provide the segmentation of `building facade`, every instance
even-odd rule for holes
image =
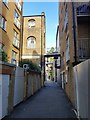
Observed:
[[[78,2],[63,2],[59,4],[59,33],[60,47],[61,61],[60,70],[62,81],[62,86],[65,90],[69,98],[75,107],[75,83],[73,73],[73,67],[83,61],[90,58],[90,26],[89,28],[90,24],[90,5],[87,1],[87,3],[83,2],[82,3]]]
[[[22,59],[28,59],[32,60],[32,61],[37,63],[37,64],[42,66],[43,64],[44,57],[43,56],[45,52],[45,45],[46,47],[45,43],[46,45],[45,40],[45,30],[46,32],[45,27],[45,15],[43,11],[41,15],[25,16],[23,16],[23,46],[22,51],[23,49],[22,55]]]
[[[59,58],[55,60],[56,64],[56,73],[57,81],[59,84],[60,85],[61,85],[60,74],[60,57],[57,57]],[[56,51],[59,55],[60,53],[60,46],[59,33],[59,25],[57,26],[56,39]]]
[[[14,64],[18,65],[18,63],[21,58],[21,54],[22,38],[22,10],[23,2],[18,0],[10,2],[7,0],[3,0],[1,1],[0,2],[0,49],[4,50],[8,57],[8,62]]]

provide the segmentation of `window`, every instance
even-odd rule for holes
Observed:
[[[66,50],[69,46],[69,35],[66,40]]]
[[[27,40],[27,48],[35,48],[36,46],[36,38],[34,37],[29,37]]]
[[[12,64],[16,64],[16,60],[17,54],[15,51],[12,51]]]
[[[17,14],[16,10],[14,10],[14,23],[20,30],[20,25],[21,27],[20,22],[20,17],[18,13]]]
[[[19,3],[21,0],[14,0]]]
[[[21,5],[20,4],[21,0],[15,0],[15,3],[18,9],[21,11]]]
[[[1,42],[0,44],[0,51],[3,51],[4,47],[4,46]]]
[[[14,12],[14,17],[18,19],[19,17],[19,15],[16,11],[15,9]]]
[[[5,30],[6,30],[6,22],[5,18],[0,15],[0,27]]]
[[[29,28],[34,27],[35,27],[35,21],[36,20],[32,19],[28,21],[28,26]]]
[[[18,39],[19,37],[18,33],[14,30],[14,37]]]
[[[18,33],[14,30],[14,34],[13,41],[13,45],[18,48],[20,47],[20,44],[19,37]]]
[[[65,52],[66,56],[66,62],[70,60],[70,51],[69,47],[70,47],[69,39],[69,35],[68,34],[66,41],[66,54]]]
[[[67,29],[68,21],[68,16],[67,5],[66,6],[66,10],[64,22],[64,31],[68,30]]]
[[[3,0],[4,3],[7,7],[8,5],[8,0]]]

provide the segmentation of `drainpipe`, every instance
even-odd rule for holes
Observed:
[[[42,36],[42,32],[43,28],[42,30],[43,24],[43,18],[44,16],[45,18],[44,13],[43,11],[41,14],[41,68],[43,71],[42,63],[43,57],[42,59],[43,55],[42,56],[43,52],[42,50],[43,44],[43,40],[42,42],[43,38]]]
[[[41,16],[41,71],[42,69],[42,14]]]
[[[74,41],[74,51],[75,55],[74,53],[75,57],[74,55],[75,63],[76,65],[77,61],[77,55],[76,42],[76,28],[75,17],[74,6],[74,2],[72,2],[72,11],[73,23],[73,29]]]
[[[74,53],[75,57],[74,55],[75,63],[76,65],[77,61],[77,55],[76,42],[76,28],[75,17],[75,13],[74,2],[72,2],[72,10],[73,22],[73,29],[74,41],[74,51],[75,55]],[[78,100],[77,103],[77,118],[79,119],[80,118],[79,115],[79,109]],[[78,93],[77,95],[77,101],[78,99]],[[77,85],[76,84],[76,86],[77,86]],[[77,89],[76,88],[76,90],[77,90]]]

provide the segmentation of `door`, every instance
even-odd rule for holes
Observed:
[[[65,90],[65,72],[63,72],[63,87]]]
[[[0,75],[0,120],[2,117],[2,75]]]
[[[9,88],[9,77],[11,76],[7,75],[2,75],[2,117],[6,116],[8,112],[8,102]]]
[[[15,79],[14,90],[14,106],[18,104],[23,101],[24,97],[24,69],[20,67],[16,67]]]

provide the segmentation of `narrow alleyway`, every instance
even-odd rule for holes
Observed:
[[[76,117],[73,111],[72,112],[72,108],[63,90],[59,86],[57,83],[51,81],[47,81],[46,83],[45,81],[45,87],[43,88],[33,96],[27,100],[16,107],[15,108],[13,112],[7,117],[12,118],[74,118]]]

